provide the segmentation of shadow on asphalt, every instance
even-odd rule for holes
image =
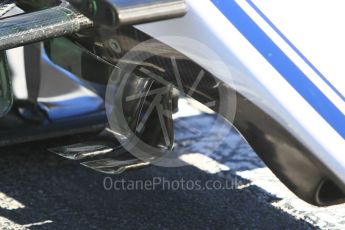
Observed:
[[[311,228],[308,224],[293,217],[269,204],[268,200],[263,201],[256,196],[263,191],[252,192],[254,188],[250,186],[242,189],[195,191],[179,191],[164,190],[160,187],[153,191],[108,191],[104,189],[103,182],[105,176],[94,172],[50,153],[46,149],[58,144],[55,140],[4,148],[1,150],[0,173],[0,192],[5,194],[23,204],[24,208],[13,210],[0,208],[0,215],[20,225],[49,221],[45,224],[31,227],[31,229],[148,229],[188,229],[226,229],[237,228],[246,229],[251,228],[270,229],[279,228],[304,229]],[[160,177],[169,180],[178,180],[182,178],[186,180],[222,180],[225,184],[225,180],[216,175],[208,174],[193,167],[188,166],[183,168],[173,169],[151,167],[134,171],[118,176],[112,176],[113,179],[137,180],[150,180],[154,177]],[[62,143],[69,140],[64,139]],[[272,202],[276,198],[272,197]]]

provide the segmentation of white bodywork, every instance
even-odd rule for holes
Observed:
[[[286,77],[277,70],[269,60],[271,53],[265,57],[258,50],[220,10],[215,4],[216,0],[187,0],[189,7],[189,12],[184,18],[138,26],[139,29],[153,37],[157,38],[185,54],[227,83],[232,85],[237,90],[269,114],[285,127],[306,146],[329,168],[345,183],[345,140],[342,132],[345,128],[345,81],[343,64],[345,51],[345,35],[343,31],[345,2],[341,0],[321,1],[306,0],[302,2],[297,0],[289,1],[264,0],[246,1],[242,0],[232,1],[252,20],[297,67],[313,85],[319,89],[338,114],[337,126],[332,125],[332,121],[326,119],[298,89],[289,83]],[[214,63],[207,59],[208,54],[201,52],[192,54],[183,47],[175,44],[168,36],[176,36],[193,39],[201,42],[213,50],[228,66],[233,76],[228,76],[225,72],[214,67]],[[272,24],[268,23],[268,18]]]

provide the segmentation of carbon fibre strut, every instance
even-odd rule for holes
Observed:
[[[161,20],[179,17],[183,16],[186,12],[187,8],[184,0],[139,0],[135,1],[113,0],[68,0],[68,2],[62,0],[60,5],[54,5],[60,1],[54,0],[20,0],[14,1],[6,0],[0,2],[0,17],[13,8],[15,4],[24,9],[27,13],[1,19],[0,22],[0,50],[5,50],[56,37],[68,35],[76,33],[84,29],[92,28],[96,25],[103,25],[115,28],[126,25],[132,25]]]
[[[173,149],[174,137],[174,131],[172,114],[176,109],[176,102],[178,95],[174,94],[172,87],[163,85],[148,77],[143,75],[131,74],[129,78],[126,77],[124,87],[122,80],[115,87],[123,87],[120,95],[111,102],[115,113],[111,115],[109,121],[111,128],[106,129],[96,137],[91,140],[85,142],[72,145],[59,147],[50,149],[50,151],[70,160],[80,160],[82,165],[102,173],[111,174],[119,174],[131,169],[135,169],[147,166],[153,161],[160,158],[165,151]],[[136,145],[135,148],[141,148],[141,145],[148,145],[156,149],[161,149],[158,154],[145,158],[138,159],[128,152],[130,149],[123,147],[127,142],[129,146]],[[140,141],[134,141],[138,137]],[[123,141],[119,142],[120,138]]]

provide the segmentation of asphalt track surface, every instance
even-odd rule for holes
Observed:
[[[0,210],[0,225],[2,229],[20,229],[24,228],[37,229],[195,229],[251,229],[255,228],[268,229],[288,228],[293,229],[306,229],[311,226],[303,221],[298,220],[268,203],[266,199],[258,198],[254,188],[237,189],[222,191],[209,190],[205,191],[169,191],[159,187],[152,191],[141,190],[137,191],[107,191],[103,185],[105,176],[49,153],[45,148],[51,143],[47,142],[8,148],[1,153],[1,164],[0,199],[2,204]],[[136,180],[151,180],[155,177],[165,178],[169,180],[179,180],[183,177],[187,180],[199,180],[204,182],[210,180],[220,180],[225,184],[225,179],[216,175],[206,173],[192,166],[182,168],[172,169],[153,167],[130,172],[120,176],[111,176],[115,179]],[[230,177],[236,177],[230,173]]]
[[[235,132],[231,131],[224,134],[222,142],[215,144],[212,135],[197,138],[188,136],[188,132],[181,132],[176,141],[190,147],[186,159],[194,165],[178,168],[163,168],[154,166],[109,177],[81,166],[76,162],[66,160],[47,151],[48,148],[82,141],[87,137],[64,138],[9,147],[1,148],[0,173],[0,229],[308,229],[323,228],[340,229],[344,223],[341,216],[345,207],[341,206],[323,209],[313,207],[301,201],[286,189],[270,172],[255,154]],[[186,122],[202,129],[209,130],[206,124],[213,116],[201,114],[180,119],[177,126]],[[165,180],[148,189],[127,187],[132,182]],[[182,180],[201,185],[201,188],[183,188],[182,183],[172,189],[174,181]],[[109,188],[109,182],[125,181],[125,187]],[[209,181],[218,183],[216,187],[204,187]],[[221,133],[219,128],[216,133]]]

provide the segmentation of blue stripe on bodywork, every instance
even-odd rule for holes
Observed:
[[[248,1],[249,5],[265,20],[267,24],[269,24],[274,31],[281,36],[282,39],[291,47],[310,68],[332,89],[343,101],[345,101],[345,97],[339,91],[316,67],[311,63],[293,43],[277,28],[274,24],[252,1]]]
[[[321,90],[314,85],[307,77],[289,58],[259,27],[241,8],[234,0],[211,0],[213,3],[228,19],[240,32],[261,54],[290,84],[303,97],[344,139],[345,137],[345,117],[343,113],[323,94]]]

